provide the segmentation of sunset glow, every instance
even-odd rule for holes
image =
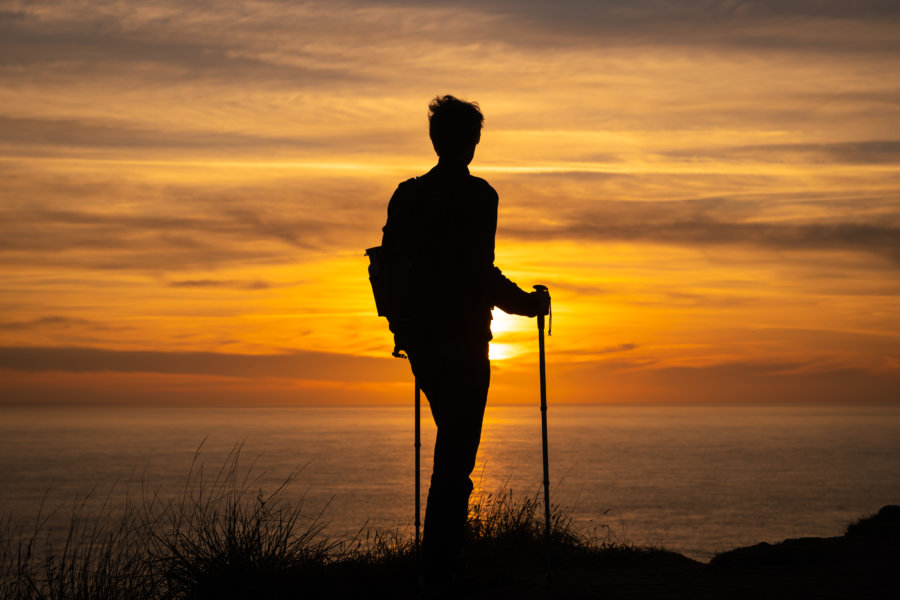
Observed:
[[[409,402],[409,365],[390,357],[391,337],[372,300],[363,250],[380,242],[388,200],[399,182],[427,171],[436,161],[427,136],[427,102],[444,92],[481,103],[487,122],[470,172],[491,182],[501,197],[495,264],[524,289],[544,282],[553,295],[553,333],[547,347],[551,397],[560,402],[896,402],[900,395],[900,9],[874,2],[659,3],[650,1],[560,2],[458,2],[451,9],[408,2],[123,2],[8,2],[0,15],[0,247],[3,283],[0,299],[0,402],[129,402],[277,404]],[[536,402],[535,321],[499,313],[494,320],[492,402]]]

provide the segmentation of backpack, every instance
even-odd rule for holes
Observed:
[[[402,247],[394,247],[392,253],[383,246],[377,246],[366,249],[364,254],[369,258],[368,273],[378,316],[387,318],[392,332],[397,333],[398,324],[412,320],[412,306],[415,302],[416,286],[415,272],[429,253],[423,246],[423,241],[419,239]],[[426,192],[424,182],[419,178],[415,178],[413,184],[417,186],[416,193],[419,197]],[[416,221],[421,220],[416,209],[421,205],[415,202],[410,218]],[[394,357],[407,358],[399,352],[400,348],[396,345],[392,353]]]
[[[365,250],[365,256],[369,257],[368,274],[376,306],[377,316],[389,318],[390,312],[390,293],[384,254],[382,246],[376,246]]]

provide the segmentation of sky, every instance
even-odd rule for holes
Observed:
[[[393,1],[3,1],[0,14],[0,403],[330,404],[409,403],[413,391],[407,363],[390,357],[391,338],[372,301],[363,249],[379,244],[388,200],[399,182],[427,171],[436,160],[427,135],[427,103],[445,93],[480,103],[487,119],[471,172],[490,181],[500,195],[496,265],[524,288],[546,283],[553,297],[553,334],[547,341],[549,402],[604,403],[896,403],[900,398],[900,13],[897,2],[600,0],[415,2]],[[537,332],[534,320],[509,316],[495,309],[491,403],[537,403]]]

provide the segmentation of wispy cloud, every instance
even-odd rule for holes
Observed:
[[[271,355],[228,354],[209,352],[120,351],[73,347],[0,347],[0,368],[22,371],[58,371],[78,373],[100,372],[149,373],[210,375],[241,378],[274,377],[324,381],[381,382],[402,381],[405,370],[396,366],[397,361],[389,357],[382,359],[316,352],[299,352]]]
[[[868,140],[848,142],[809,144],[767,144],[732,147],[704,147],[663,152],[666,158],[680,160],[692,160],[725,161],[736,160],[774,164],[797,163],[812,163],[836,165],[867,165],[900,164],[900,140]]]
[[[530,240],[550,238],[577,239],[600,241],[634,241],[692,246],[705,245],[729,245],[736,244],[787,250],[863,251],[883,256],[900,266],[900,226],[852,223],[824,224],[798,224],[730,223],[706,219],[681,220],[668,223],[620,224],[591,215],[580,220],[531,230],[505,229],[505,235]]]
[[[175,207],[170,215],[124,212],[66,210],[28,207],[18,210],[0,210],[4,216],[0,252],[13,255],[18,263],[81,265],[101,269],[140,269],[155,268],[174,271],[212,265],[225,265],[250,261],[277,264],[298,260],[298,253],[287,249],[319,252],[328,247],[336,247],[339,238],[355,228],[338,217],[328,221],[306,214],[301,205],[255,209],[234,207],[212,212],[194,211],[190,215]]]
[[[63,149],[134,149],[149,150],[164,149],[182,151],[195,149],[216,150],[224,153],[238,149],[246,152],[262,148],[269,150],[292,148],[332,148],[348,140],[329,140],[322,137],[282,136],[284,137],[256,135],[246,132],[237,132],[182,129],[165,131],[144,126],[136,126],[128,121],[117,121],[113,119],[88,121],[69,119],[14,118],[0,115],[0,127],[5,132],[1,142],[8,152],[14,150],[19,153],[30,148]]]
[[[766,213],[780,203],[779,199],[703,198],[691,200],[651,201],[623,201],[599,200],[556,212],[553,219],[525,224],[521,222],[503,226],[503,235],[518,239],[537,240],[550,238],[601,241],[644,242],[693,246],[740,245],[781,250],[826,251],[852,251],[872,253],[900,265],[900,207],[890,201],[884,206],[887,210],[865,220],[857,220],[851,215],[835,218],[841,211],[840,207],[817,222],[799,217],[766,218]]]
[[[716,381],[772,381],[768,368],[831,361],[826,379],[840,372],[862,383],[861,364],[888,364],[899,355],[893,337],[826,336],[824,324],[844,332],[898,332],[896,270],[900,263],[899,86],[889,77],[900,69],[900,5],[872,0],[860,2],[602,0],[456,2],[453,6],[403,0],[277,1],[49,1],[7,3],[0,15],[0,257],[4,271],[2,360],[6,368],[102,375],[146,372],[177,377],[259,377],[388,382],[381,362],[357,357],[382,354],[391,337],[372,309],[362,249],[379,243],[388,198],[398,182],[428,170],[434,158],[426,133],[426,101],[450,92],[480,102],[488,119],[471,172],[488,178],[501,195],[497,261],[526,288],[533,281],[550,282],[561,320],[559,360],[577,382],[596,384],[600,370],[627,393],[688,394]],[[526,326],[512,320],[497,324],[501,343],[521,343]],[[131,328],[108,335],[98,334],[108,322]],[[820,389],[794,373],[797,389]]]
[[[23,331],[43,327],[64,328],[68,328],[74,325],[84,325],[91,324],[95,326],[92,322],[84,319],[80,319],[61,316],[48,316],[25,321],[14,321],[0,322],[0,330],[13,331]]]
[[[201,279],[199,280],[190,280],[172,281],[167,285],[177,288],[230,288],[248,290],[264,290],[272,288],[274,284],[261,280],[242,281]]]

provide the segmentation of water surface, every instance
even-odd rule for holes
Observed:
[[[570,508],[580,529],[630,543],[657,544],[702,560],[733,547],[793,537],[839,535],[847,523],[888,503],[900,503],[900,409],[887,407],[647,407],[558,405],[550,409],[550,459],[552,500]],[[228,408],[70,407],[8,407],[0,409],[0,506],[20,520],[30,518],[43,502],[45,510],[61,507],[50,522],[61,528],[77,499],[90,495],[89,509],[105,500],[152,493],[171,498],[180,494],[200,443],[204,444],[198,460],[210,480],[234,446],[242,444],[242,464],[254,462],[255,488],[272,489],[290,473],[300,470],[288,498],[303,502],[304,512],[311,517],[321,513],[330,533],[343,536],[367,526],[411,529],[413,517],[413,416],[411,408],[377,407]],[[518,494],[539,494],[541,478],[540,413],[533,407],[489,407],[475,476],[478,493],[495,492],[504,486]],[[423,410],[423,500],[427,486],[434,429]]]

